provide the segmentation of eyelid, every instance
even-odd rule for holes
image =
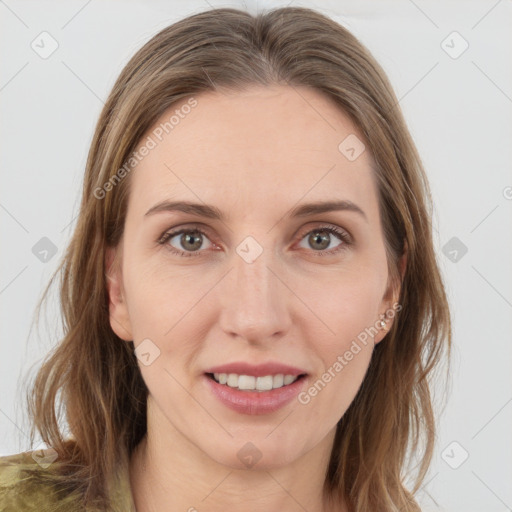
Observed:
[[[335,230],[344,240],[347,244],[355,242],[354,241],[353,237],[349,230],[336,224],[331,223],[327,222],[318,221],[314,221],[310,223],[316,226],[310,227],[305,226],[303,231],[301,231],[300,239],[302,239],[304,235],[316,230]]]
[[[188,224],[180,225],[175,228],[171,228],[167,229],[157,238],[157,242],[161,243],[170,237],[172,237],[185,232],[192,232],[196,231],[201,233],[206,236],[210,237],[209,232],[209,228],[201,224],[193,223]]]

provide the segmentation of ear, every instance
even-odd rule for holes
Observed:
[[[108,247],[106,251],[105,260],[105,272],[109,302],[109,312],[110,324],[112,329],[116,335],[125,341],[133,341],[131,325],[127,305],[125,299],[122,277],[121,256],[118,252],[121,249]]]
[[[402,306],[399,302],[400,293],[407,266],[408,249],[406,240],[404,240],[404,250],[397,263],[399,274],[399,283],[389,283],[388,288],[382,302],[382,308],[381,315],[377,322],[379,330],[378,334],[374,338],[374,343],[375,345],[381,341],[391,329],[395,320],[395,317],[402,308]],[[381,327],[379,323],[382,319],[385,323],[385,325]]]

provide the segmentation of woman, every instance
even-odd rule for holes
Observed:
[[[448,305],[432,242],[430,192],[422,165],[386,76],[367,50],[344,28],[314,10],[284,7],[255,17],[235,9],[217,9],[191,16],[158,33],[131,59],[116,82],[99,119],[87,162],[81,208],[75,231],[60,268],[65,337],[39,371],[28,402],[34,426],[50,449],[3,457],[0,472],[0,502],[3,510],[121,510],[125,511],[232,510],[387,511],[420,511],[414,496],[428,468],[434,448],[435,426],[428,381],[433,370],[449,355],[451,332]],[[412,491],[402,484],[408,450],[421,462]],[[71,434],[66,437],[58,421],[61,405]]]

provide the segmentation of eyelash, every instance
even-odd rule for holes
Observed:
[[[332,255],[347,249],[348,246],[352,245],[352,241],[349,235],[345,232],[334,226],[321,226],[305,233],[300,239],[301,241],[305,236],[317,231],[324,231],[338,236],[342,243],[338,247],[329,250],[313,251],[318,256]],[[207,237],[209,236],[201,229],[197,227],[164,232],[158,240],[157,239],[158,244],[163,245],[169,240],[175,236],[180,234],[191,233],[199,233]],[[201,256],[203,251],[197,251],[189,252],[181,251],[168,244],[167,248],[172,253],[184,257]]]

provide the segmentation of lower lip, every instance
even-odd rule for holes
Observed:
[[[207,375],[203,376],[213,394],[227,407],[239,413],[250,415],[266,414],[274,412],[283,407],[294,399],[298,395],[305,384],[306,376],[300,378],[291,384],[283,387],[266,391],[243,391],[218,383]]]

